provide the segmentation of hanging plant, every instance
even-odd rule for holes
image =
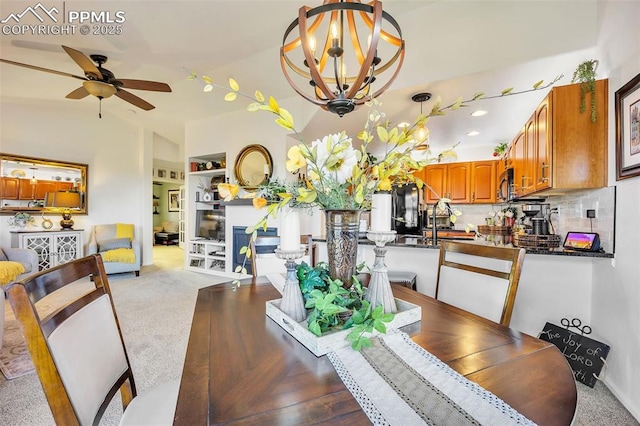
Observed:
[[[584,113],[586,109],[586,94],[591,93],[591,121],[595,123],[596,121],[596,103],[595,88],[596,72],[599,61],[597,60],[590,60],[582,63],[577,67],[573,74],[572,83],[580,83],[580,112]]]

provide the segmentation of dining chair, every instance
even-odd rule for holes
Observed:
[[[516,296],[517,290],[525,255],[524,249],[483,245],[475,243],[441,240],[435,295],[436,299],[481,316],[509,327]]]
[[[275,250],[280,243],[280,236],[257,236],[255,241],[250,241],[250,248],[251,252],[250,263],[253,277],[260,275],[264,275],[268,273],[285,272],[284,260],[277,258],[275,254]],[[301,246],[305,246],[305,255],[300,259],[296,260],[296,262],[304,261],[311,266],[315,266],[315,252],[313,240],[311,235],[304,234],[300,236],[300,240]]]
[[[157,387],[141,395],[137,395],[133,373],[125,346],[101,255],[90,255],[40,272],[7,286],[7,295],[16,317],[21,323],[26,342],[56,424],[63,425],[85,425],[98,424],[113,397],[120,390],[124,413],[119,424],[172,424],[180,382],[174,381]],[[87,293],[71,300],[65,287],[79,280],[88,280],[92,275],[94,286]],[[50,295],[45,302],[51,309],[51,313],[43,313],[37,302]]]

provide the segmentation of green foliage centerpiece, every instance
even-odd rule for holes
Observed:
[[[297,268],[297,274],[306,308],[312,309],[307,319],[308,329],[317,336],[334,329],[351,329],[350,333],[346,337],[353,349],[358,350],[372,345],[369,335],[375,330],[382,334],[386,333],[386,324],[393,320],[395,314],[383,312],[383,305],[374,307],[364,298],[365,290],[356,276],[352,277],[352,286],[348,289],[344,288],[341,281],[332,279],[329,274],[328,264],[322,262],[313,268],[303,262]]]

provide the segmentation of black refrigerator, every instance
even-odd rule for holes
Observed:
[[[423,221],[422,213],[423,205],[423,191],[414,184],[409,184],[405,185],[392,187],[392,228],[399,234],[418,235],[422,235]]]

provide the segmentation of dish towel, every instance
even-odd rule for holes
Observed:
[[[535,425],[499,398],[456,372],[436,357],[412,341],[406,333],[399,331],[388,331],[389,334],[373,339],[373,346],[358,352],[349,347],[327,354],[340,377],[369,418],[375,425],[483,425]]]

